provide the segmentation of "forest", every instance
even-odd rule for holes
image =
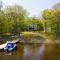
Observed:
[[[29,17],[29,12],[25,9],[24,8],[24,7],[17,5],[12,6],[8,6],[4,8],[3,9],[3,5],[1,2],[0,7],[0,37],[6,36],[10,36],[12,34],[20,35],[22,33],[20,32],[30,31],[39,32],[41,34],[46,34],[48,36],[53,36],[49,38],[58,39],[59,39],[60,35],[60,3],[58,3],[54,5],[49,9],[48,8],[42,11],[41,14],[42,17],[38,17],[34,16]]]

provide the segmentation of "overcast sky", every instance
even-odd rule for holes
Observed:
[[[17,4],[23,6],[30,14],[30,16],[34,15],[38,16],[40,13],[42,11],[47,8],[50,8],[55,4],[60,2],[60,0],[2,0],[5,6],[8,5],[12,5]]]

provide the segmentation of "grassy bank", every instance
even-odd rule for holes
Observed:
[[[28,31],[30,32],[24,31],[26,32],[22,32],[20,36],[21,37],[17,37],[22,41],[33,43],[42,43],[40,42],[44,43],[43,42],[46,44],[56,43],[57,40],[52,39],[53,35],[52,37],[51,33],[48,34],[41,31],[34,31],[36,32],[32,31]],[[11,41],[9,40],[15,40],[17,38],[9,37],[9,35],[7,34],[2,36],[3,38],[2,42],[4,40],[5,41],[9,41],[7,40]]]

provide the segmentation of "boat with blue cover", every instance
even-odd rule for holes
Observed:
[[[5,53],[6,52],[9,52],[15,50],[16,48],[16,44],[11,42],[7,42],[7,44],[4,48]]]

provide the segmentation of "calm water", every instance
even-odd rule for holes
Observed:
[[[0,60],[60,60],[60,44],[51,44],[47,45],[41,44],[18,44],[17,46],[17,50],[10,53],[0,52]]]

